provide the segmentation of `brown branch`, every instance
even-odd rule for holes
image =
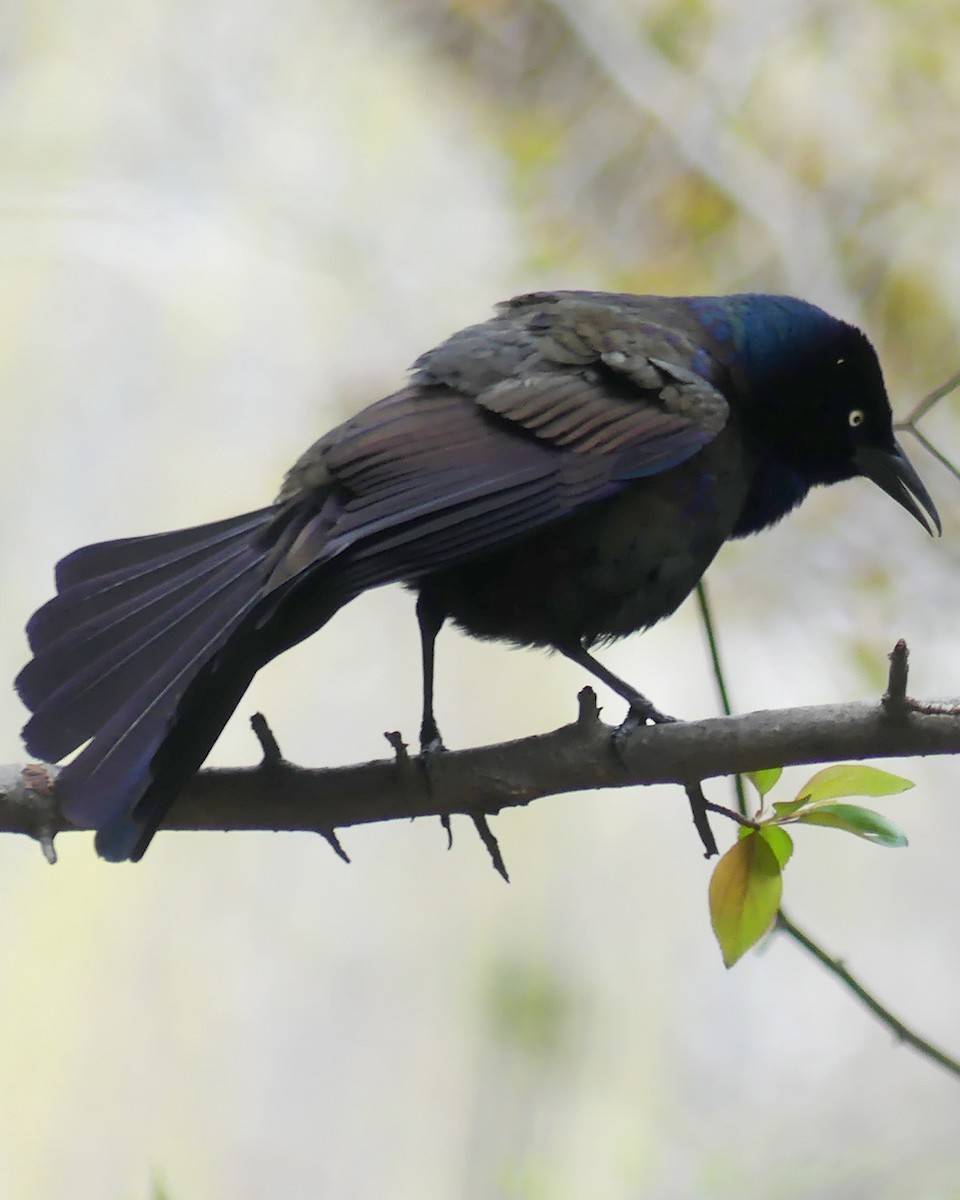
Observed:
[[[640,728],[613,746],[612,728],[601,722],[594,693],[588,687],[580,693],[578,719],[554,732],[505,744],[430,757],[430,772],[418,770],[397,733],[387,735],[396,757],[352,767],[309,770],[284,761],[264,719],[254,723],[265,757],[257,768],[203,770],[193,779],[162,825],[170,830],[305,830],[320,833],[343,859],[347,858],[334,832],[339,827],[420,816],[466,814],[472,819],[501,875],[508,876],[486,815],[546,796],[596,788],[676,782],[690,794],[690,781],[766,768],[836,760],[957,754],[960,750],[960,704],[951,701],[921,703],[906,697],[906,647],[898,644],[893,653],[887,692],[881,702],[799,708]],[[0,766],[0,832],[25,833],[38,839],[49,862],[55,862],[53,835],[70,827],[56,808],[56,766]],[[960,1064],[899,1021],[835,960],[797,928],[781,910],[777,926],[822,963],[902,1040],[956,1075]],[[702,808],[749,825],[752,821],[708,801]]]
[[[590,789],[671,783],[685,787],[690,781],[766,768],[826,761],[953,754],[960,752],[960,711],[955,702],[908,703],[899,714],[877,701],[790,709],[639,728],[612,748],[611,729],[596,716],[594,694],[582,694],[578,720],[552,732],[512,742],[439,755],[431,760],[429,775],[397,757],[348,767],[308,769],[279,760],[249,768],[209,769],[198,773],[169,813],[162,828],[180,830],[308,830],[328,836],[337,828],[399,819],[450,814],[487,815],[549,796]],[[13,766],[0,770],[0,832],[19,832],[46,839],[72,826],[56,811],[55,770],[34,764],[25,770]]]

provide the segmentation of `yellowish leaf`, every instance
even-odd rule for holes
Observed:
[[[766,839],[754,831],[736,842],[717,863],[709,887],[709,900],[712,925],[720,947],[725,965],[729,968],[762,937],[771,926],[779,906],[782,893],[782,876],[778,856]]]

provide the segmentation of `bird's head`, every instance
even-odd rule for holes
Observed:
[[[868,338],[859,330],[802,301],[781,296],[747,295],[727,298],[734,306],[727,316],[726,338],[719,339],[735,345],[734,366],[740,373],[747,423],[760,439],[762,447],[808,486],[834,483],[861,475],[871,480],[911,514],[931,533],[941,530],[940,519],[932,499],[895,437],[891,411],[878,358]]]

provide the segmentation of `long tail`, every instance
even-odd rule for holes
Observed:
[[[139,859],[168,806],[192,773],[198,769],[265,657],[255,630],[244,638],[276,554],[277,539],[270,531],[279,511],[270,507],[211,525],[81,548],[60,562],[56,575],[58,594],[35,614],[26,628],[34,656],[17,678],[17,690],[33,714],[23,733],[29,753],[51,762],[90,742],[58,776],[58,796],[66,816],[80,824],[97,828],[97,851],[108,860]],[[230,654],[218,654],[229,640]]]

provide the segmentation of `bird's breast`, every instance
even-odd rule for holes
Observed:
[[[674,611],[694,587],[739,519],[749,485],[751,465],[736,430],[728,429],[689,460],[660,475],[635,481],[615,497],[589,506],[553,524],[466,563],[436,573],[421,582],[421,588],[462,627],[474,636],[530,645],[555,646],[617,638],[650,626]]]

